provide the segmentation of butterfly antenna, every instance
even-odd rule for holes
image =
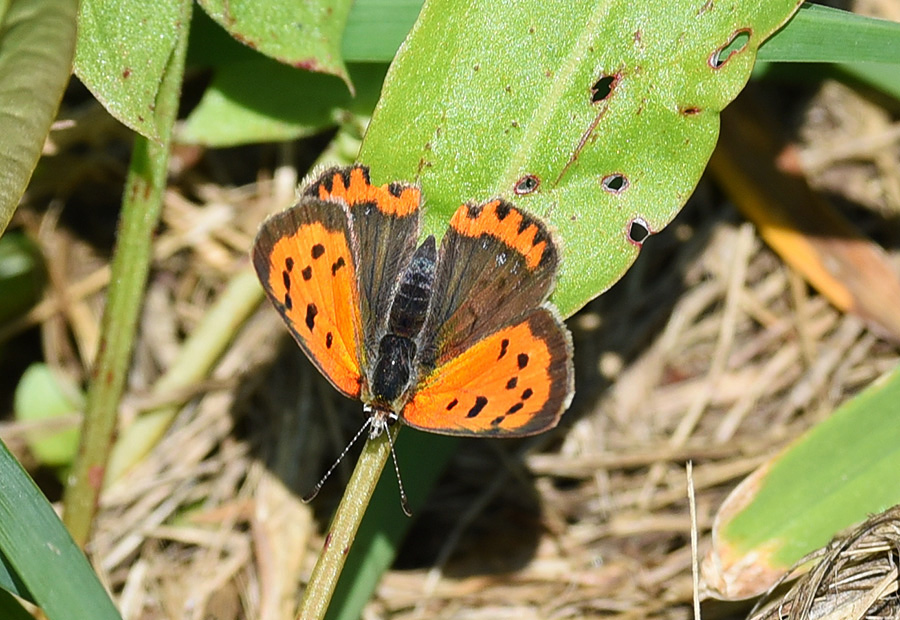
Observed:
[[[412,517],[412,513],[409,507],[407,496],[404,489],[392,437],[390,430],[386,428],[386,433],[388,440],[398,484],[402,510],[407,517]]]
[[[334,471],[353,446],[372,423],[373,418],[368,417],[360,429],[343,450],[332,465],[308,494],[301,499],[305,503],[309,503],[315,498],[325,482]]]

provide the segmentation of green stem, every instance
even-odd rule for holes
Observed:
[[[325,615],[356,534],[386,462],[390,457],[390,446],[386,433],[377,438],[368,440],[355,468],[325,539],[325,543],[303,595],[296,617],[303,620],[321,620]],[[388,430],[394,440],[402,425],[398,423]]]
[[[228,284],[226,288],[185,341],[175,361],[156,383],[152,391],[152,396],[164,396],[185,388],[205,378],[224,353],[242,324],[258,306],[264,297],[255,274],[248,268],[239,272]],[[105,486],[109,486],[149,452],[157,444],[171,424],[180,409],[180,403],[172,403],[143,413],[121,432],[112,450],[108,465]]]
[[[111,267],[112,276],[101,326],[101,339],[88,391],[81,444],[64,496],[64,520],[76,543],[83,546],[88,539],[102,486],[117,418],[118,407],[129,369],[135,334],[151,259],[151,244],[158,221],[166,182],[170,140],[180,94],[191,13],[191,3],[183,0],[180,36],[159,89],[156,109],[162,142],[154,142],[141,136],[136,138],[124,195],[117,240]]]

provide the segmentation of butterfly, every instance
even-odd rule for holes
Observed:
[[[460,436],[519,437],[553,429],[572,400],[574,389],[571,337],[556,309],[547,300],[553,288],[560,259],[557,246],[544,222],[500,198],[458,207],[438,247],[434,235],[417,244],[421,227],[422,193],[416,185],[399,182],[374,186],[366,166],[332,167],[306,181],[297,204],[264,220],[252,248],[252,261],[265,292],[305,354],[340,393],[363,402],[372,438],[396,421],[424,431]]]

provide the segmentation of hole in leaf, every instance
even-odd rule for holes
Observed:
[[[709,59],[709,63],[712,68],[717,69],[721,68],[732,56],[744,50],[750,38],[751,29],[743,29],[734,33],[731,38],[725,45],[713,52]]]
[[[619,173],[614,173],[603,178],[601,182],[602,187],[609,193],[619,194],[629,187],[629,181],[625,176]]]
[[[633,219],[628,226],[627,234],[630,242],[640,247],[644,242],[652,233],[648,223],[642,218],[638,217]]]
[[[514,193],[518,195],[526,195],[534,192],[540,184],[540,179],[534,175],[527,175],[518,180],[514,188]]]
[[[609,75],[604,75],[597,80],[591,89],[591,103],[598,103],[608,98],[612,91],[615,87],[617,82],[617,76]]]

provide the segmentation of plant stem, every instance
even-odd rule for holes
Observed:
[[[367,441],[349,482],[326,537],[325,542],[301,601],[296,617],[303,620],[320,620],[324,617],[360,524],[383,469],[390,456],[390,446],[386,433]],[[388,430],[395,439],[402,425],[398,423]]]
[[[112,275],[101,327],[101,339],[89,386],[80,448],[64,494],[64,520],[76,543],[83,546],[88,539],[102,486],[117,418],[118,407],[129,369],[135,334],[151,259],[151,243],[159,218],[166,181],[169,146],[181,88],[192,3],[182,0],[181,32],[159,89],[156,111],[160,124],[161,142],[155,142],[141,136],[136,137],[124,194],[116,245],[111,266]]]

